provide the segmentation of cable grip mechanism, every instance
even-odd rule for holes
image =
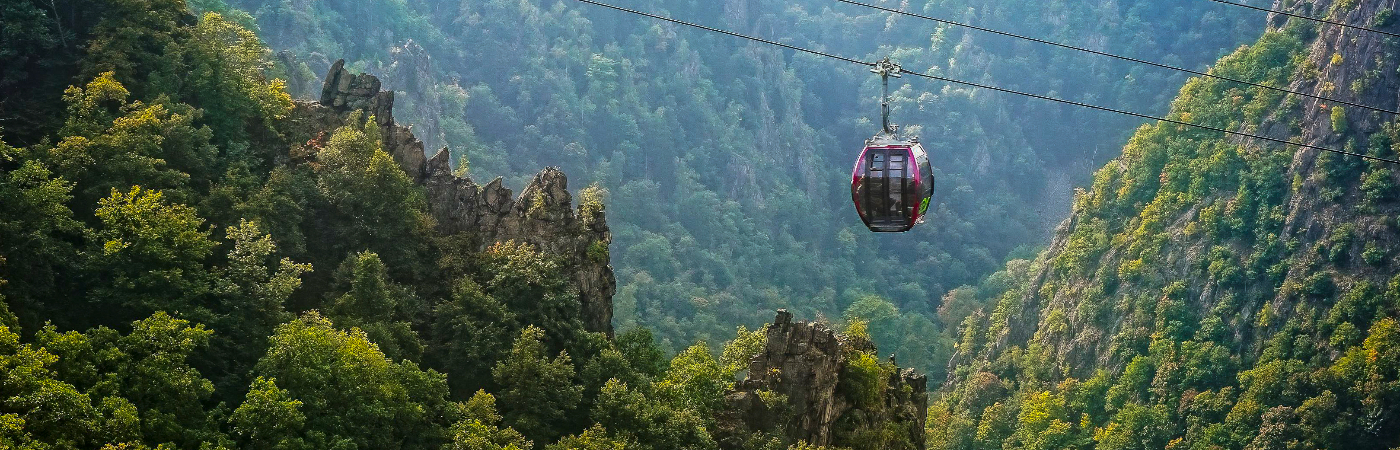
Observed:
[[[903,72],[902,68],[899,64],[895,63],[886,57],[873,64],[870,72],[880,75],[882,80],[882,89],[881,108],[882,130],[884,134],[893,136],[898,131],[898,125],[892,124],[889,119],[890,113],[889,83],[888,81],[891,76],[899,78]]]

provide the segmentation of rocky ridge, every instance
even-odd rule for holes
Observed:
[[[478,251],[498,242],[511,240],[530,244],[558,260],[578,289],[584,324],[588,330],[611,334],[612,297],[616,290],[615,279],[607,255],[611,237],[602,204],[582,204],[575,210],[565,174],[554,167],[543,169],[515,198],[499,177],[482,187],[469,178],[454,174],[449,163],[450,155],[446,148],[439,149],[432,158],[426,158],[423,143],[415,137],[410,127],[397,124],[393,118],[394,91],[380,91],[380,81],[373,75],[352,73],[344,67],[344,60],[338,60],[329,68],[318,102],[297,102],[290,118],[298,134],[291,139],[310,140],[346,124],[351,114],[358,111],[371,117],[379,127],[384,150],[392,156],[409,176],[424,187],[429,210],[441,235],[463,238]]]

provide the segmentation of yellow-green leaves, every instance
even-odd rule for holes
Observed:
[[[59,176],[76,183],[77,210],[88,208],[112,189],[124,189],[137,184],[150,188],[169,190],[178,198],[186,198],[194,194],[186,190],[192,181],[207,180],[216,161],[218,150],[209,143],[212,135],[210,129],[195,124],[202,112],[188,105],[172,102],[163,97],[149,103],[138,101],[126,103],[127,91],[108,72],[88,83],[85,89],[71,88],[65,96],[69,110],[69,116],[57,145],[47,148],[43,156]]]
[[[670,368],[663,379],[654,386],[658,395],[672,407],[679,409],[691,409],[706,417],[721,406],[725,392],[733,385],[733,374],[725,372],[704,343],[698,343],[686,349],[672,359]]]
[[[93,128],[109,122],[114,118],[113,113],[125,105],[130,93],[122,84],[115,79],[115,72],[107,71],[91,81],[83,88],[71,86],[64,91],[63,99],[67,106],[68,117],[61,134],[66,135],[79,135],[88,134],[101,130]]]
[[[300,436],[307,417],[301,412],[303,402],[291,397],[288,391],[278,388],[273,378],[257,377],[253,382],[242,404],[233,413],[229,421],[233,428],[233,433],[240,439],[240,443],[251,448],[278,449],[289,450],[305,448],[305,444]]]
[[[509,427],[499,428],[502,417],[496,412],[495,397],[479,389],[462,408],[466,417],[451,427],[451,443],[444,449],[449,450],[529,450],[533,446],[531,441],[525,439],[520,433]]]
[[[752,358],[762,352],[767,342],[766,334],[767,326],[760,327],[752,331],[741,325],[736,332],[736,337],[725,344],[720,359],[720,364],[724,373],[732,377],[747,369]]]
[[[353,444],[361,448],[396,448],[402,445],[424,445],[445,440],[444,430],[430,420],[447,412],[445,376],[432,371],[423,371],[411,362],[393,363],[358,329],[344,331],[316,312],[311,312],[277,328],[266,353],[254,369],[254,375],[275,380],[277,387],[287,392],[282,398],[300,400],[307,429],[322,431],[308,436],[307,444],[314,448],[325,448],[337,445]]]
[[[111,196],[100,201],[96,215],[102,225],[97,233],[108,256],[127,250],[131,250],[132,258],[149,258],[153,262],[197,261],[207,255],[215,244],[209,237],[209,232],[203,229],[203,220],[196,215],[193,208],[183,205],[166,203],[160,191],[144,190],[139,186],[133,186],[127,193],[113,190]]]
[[[500,395],[502,413],[507,424],[534,440],[548,441],[557,437],[559,433],[558,425],[566,419],[566,414],[574,410],[581,400],[582,388],[572,382],[575,371],[568,353],[562,351],[551,360],[547,355],[543,341],[545,331],[532,325],[523,329],[513,345],[510,355],[496,364],[492,372],[496,383],[501,386]]]
[[[222,100],[246,103],[252,111],[239,111],[260,119],[266,125],[271,125],[271,120],[284,118],[292,106],[292,100],[285,90],[284,80],[265,78],[265,72],[273,65],[269,59],[271,52],[253,32],[236,23],[225,20],[223,16],[217,13],[210,12],[204,14],[194,28],[189,45],[196,51],[197,56],[193,65],[196,76],[190,78],[209,84],[203,87],[224,90]]]
[[[191,207],[166,202],[162,193],[134,186],[127,192],[113,190],[110,196],[101,200],[96,213],[99,225],[89,233],[89,240],[95,248],[87,254],[89,268],[108,282],[96,288],[93,296],[105,304],[133,308],[123,314],[137,313],[137,317],[157,311],[168,311],[194,314],[199,306],[196,300],[210,288],[204,261],[216,244],[211,238],[202,220]]]

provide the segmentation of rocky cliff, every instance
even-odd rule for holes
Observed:
[[[899,369],[893,362],[881,363],[874,358],[875,347],[868,339],[837,334],[821,323],[793,322],[791,313],[781,309],[772,324],[767,327],[764,349],[752,359],[746,376],[726,398],[727,409],[720,418],[720,444],[725,449],[740,448],[744,438],[758,432],[784,435],[789,440],[801,440],[814,445],[890,449],[924,449],[924,422],[927,402],[926,378],[911,369]]]
[[[352,112],[359,111],[373,118],[379,127],[384,150],[393,156],[407,174],[424,186],[430,212],[441,234],[459,237],[478,249],[484,249],[494,243],[510,240],[527,243],[558,259],[563,270],[569,273],[579,292],[585,326],[591,331],[611,333],[612,299],[616,286],[607,250],[611,237],[602,204],[581,204],[575,210],[565,174],[555,168],[544,168],[515,198],[499,177],[482,187],[468,177],[454,175],[449,163],[450,155],[446,148],[441,149],[431,158],[426,158],[423,145],[409,127],[397,124],[393,117],[394,91],[380,91],[380,81],[373,75],[352,73],[344,67],[344,60],[338,60],[328,70],[319,102],[297,102],[291,117],[297,140],[310,140],[345,124]]]

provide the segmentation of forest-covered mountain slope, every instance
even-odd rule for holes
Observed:
[[[837,383],[836,396],[862,408],[823,415],[821,442],[777,428],[721,429],[718,424],[745,369],[771,374],[749,360],[766,349],[783,347],[790,322],[752,332],[742,329],[726,344],[697,343],[670,359],[644,327],[612,334],[608,227],[599,189],[579,189],[577,209],[563,172],[547,167],[514,198],[499,179],[482,187],[448,166],[444,152],[429,160],[411,129],[394,121],[395,92],[381,91],[379,79],[331,64],[318,102],[293,101],[273,74],[272,54],[252,32],[216,12],[196,16],[179,0],[41,1],[0,2],[0,88],[8,89],[0,136],[0,449],[446,449],[501,450],[821,449],[829,443],[860,449],[922,449],[923,384],[891,384],[888,375],[923,379],[877,359],[862,322],[855,321],[845,336],[814,325],[827,340],[853,341],[811,374]],[[802,379],[787,379],[742,392],[771,401],[776,393],[819,389]],[[783,354],[764,359],[781,365]]]
[[[1095,173],[1092,187],[1077,193],[1072,214],[1059,228],[1051,246],[1032,260],[1014,261],[984,284],[956,289],[942,308],[964,320],[948,383],[935,397],[928,424],[930,448],[1388,449],[1400,446],[1400,274],[1396,243],[1400,233],[1396,166],[1297,147],[1274,145],[1161,123],[1141,126],[1117,158]],[[1272,16],[1270,28],[1256,42],[1218,61],[1214,73],[1393,110],[1400,98],[1396,39],[1378,34]],[[1396,117],[1214,80],[1191,79],[1172,103],[1171,118],[1388,158],[1400,152]],[[1282,1],[1278,8],[1394,31],[1394,2],[1386,0]]]
[[[940,191],[928,223],[903,236],[873,236],[861,225],[850,204],[846,178],[859,145],[876,130],[878,80],[860,66],[841,64],[565,0],[315,1],[227,0],[279,54],[291,91],[315,98],[320,71],[342,56],[350,69],[376,74],[398,97],[398,121],[412,125],[431,153],[447,145],[453,164],[481,180],[504,175],[507,187],[521,186],[542,166],[559,165],[579,187],[596,183],[607,192],[618,288],[615,319],[617,327],[651,326],[672,353],[698,340],[716,342],[732,334],[734,324],[759,325],[779,306],[806,317],[871,319],[879,345],[940,379],[953,342],[935,311],[950,288],[979,282],[1013,255],[1026,257],[1068,211],[1072,188],[1112,155],[1139,120],[912,80],[894,85],[894,118],[933,151]],[[616,4],[868,60],[892,56],[909,69],[1149,112],[1161,112],[1184,79],[1181,74],[894,15],[830,0],[620,1]],[[1254,37],[1260,15],[1204,1],[1101,0],[917,0],[877,4],[1199,69]],[[219,1],[199,1],[197,7],[220,10]]]

